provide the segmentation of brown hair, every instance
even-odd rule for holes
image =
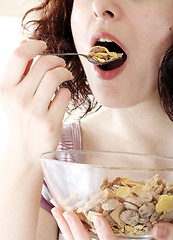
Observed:
[[[29,10],[24,16],[22,21],[22,25],[24,30],[24,34],[30,39],[43,40],[47,43],[47,49],[51,51],[48,52],[53,53],[76,52],[71,30],[71,25],[70,21],[72,8],[73,4],[73,0],[44,0],[40,5]],[[72,73],[75,78],[71,81],[64,82],[60,87],[67,87],[71,92],[72,97],[70,106],[68,110],[69,113],[78,108],[80,108],[82,113],[80,117],[82,117],[86,115],[94,109],[96,110],[99,109],[98,103],[96,102],[88,83],[86,77],[85,72],[79,58],[75,56],[76,57],[64,57],[68,68]],[[26,18],[33,12],[37,12],[37,16],[35,19],[29,20],[25,22]]]
[[[26,33],[31,33],[30,38],[40,40],[44,40],[47,44],[48,48],[52,53],[55,52],[63,53],[64,52],[76,52],[76,51],[72,35],[70,21],[73,4],[73,0],[43,0],[43,2],[37,7],[31,9],[24,15],[22,23],[24,30],[26,30]],[[77,108],[80,108],[85,110],[82,116],[84,116],[90,112],[94,109],[96,110],[100,108],[94,97],[88,84],[86,76],[83,68],[79,58],[77,57],[64,57],[67,63],[67,67],[72,73],[74,77],[73,81],[67,81],[61,85],[67,87],[71,91],[72,97],[72,109],[68,111],[70,112]],[[164,110],[167,114],[169,118],[173,121],[173,45],[167,52],[163,60],[161,67],[159,71],[158,84],[158,89],[160,96],[161,104]],[[39,14],[38,18],[24,23],[25,20],[28,15],[34,12],[40,13]]]
[[[173,46],[171,46],[166,53],[162,62],[159,73],[160,76],[158,78],[158,88],[161,101],[161,104],[163,109],[167,114],[169,118],[173,121]]]

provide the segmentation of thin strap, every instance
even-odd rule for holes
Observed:
[[[62,135],[61,140],[57,149],[58,150],[81,150],[81,136],[80,125],[79,121],[76,121],[69,124],[64,125],[62,131]]]
[[[58,150],[81,150],[81,137],[80,124],[77,120],[76,122],[71,123],[63,126],[61,140],[57,149]],[[51,213],[51,210],[53,206],[50,202],[50,200],[52,197],[50,192],[48,188],[47,187],[45,179],[44,181],[42,191],[41,201],[40,206],[45,209],[49,212]],[[76,160],[79,162],[83,161],[82,160],[81,158]],[[66,160],[65,158],[64,161]]]
[[[72,139],[73,143],[73,149],[76,150],[81,150],[82,148],[81,137],[80,122],[78,121],[75,122],[70,125],[71,127],[72,135],[73,141]]]

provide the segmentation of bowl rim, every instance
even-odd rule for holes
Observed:
[[[98,153],[113,154],[117,154],[121,156],[134,156],[145,157],[156,158],[159,160],[168,160],[173,162],[173,157],[161,155],[156,155],[140,153],[115,151],[105,151],[85,150],[73,150],[69,149],[71,150],[59,150],[44,152],[41,156],[40,158],[41,162],[46,161],[52,161],[58,163],[56,164],[65,165],[71,165],[75,166],[79,165],[84,167],[97,168],[108,169],[112,170],[131,171],[140,171],[145,172],[143,171],[150,172],[171,172],[173,171],[173,167],[171,168],[147,168],[121,167],[116,167],[104,166],[97,164],[87,164],[80,162],[69,162],[65,161],[61,162],[60,160],[56,159],[50,159],[46,158],[47,155],[57,153],[75,153],[79,152],[84,153]]]

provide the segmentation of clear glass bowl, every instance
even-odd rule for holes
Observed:
[[[153,239],[152,232],[152,227],[159,222],[173,222],[173,158],[132,153],[112,152],[69,150],[71,151],[59,151],[49,152],[42,155],[41,160],[42,167],[46,182],[52,195],[56,201],[63,209],[75,211],[84,223],[92,238],[98,239],[92,221],[93,214],[102,214],[109,222],[116,235],[124,239]]]

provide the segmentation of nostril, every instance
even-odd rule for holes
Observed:
[[[112,17],[114,17],[114,14],[110,11],[108,10],[104,12],[104,15],[108,14],[109,15]]]
[[[115,12],[116,12],[114,8],[113,9],[112,5],[110,6],[106,5],[108,4],[103,1],[102,2],[101,4],[100,1],[101,0],[94,0],[92,4],[92,13],[94,17],[94,18],[98,19],[107,18],[105,17],[113,18],[115,16]],[[113,11],[111,10],[114,9]]]
[[[96,12],[94,11],[93,13],[96,18],[98,18],[98,16]]]

